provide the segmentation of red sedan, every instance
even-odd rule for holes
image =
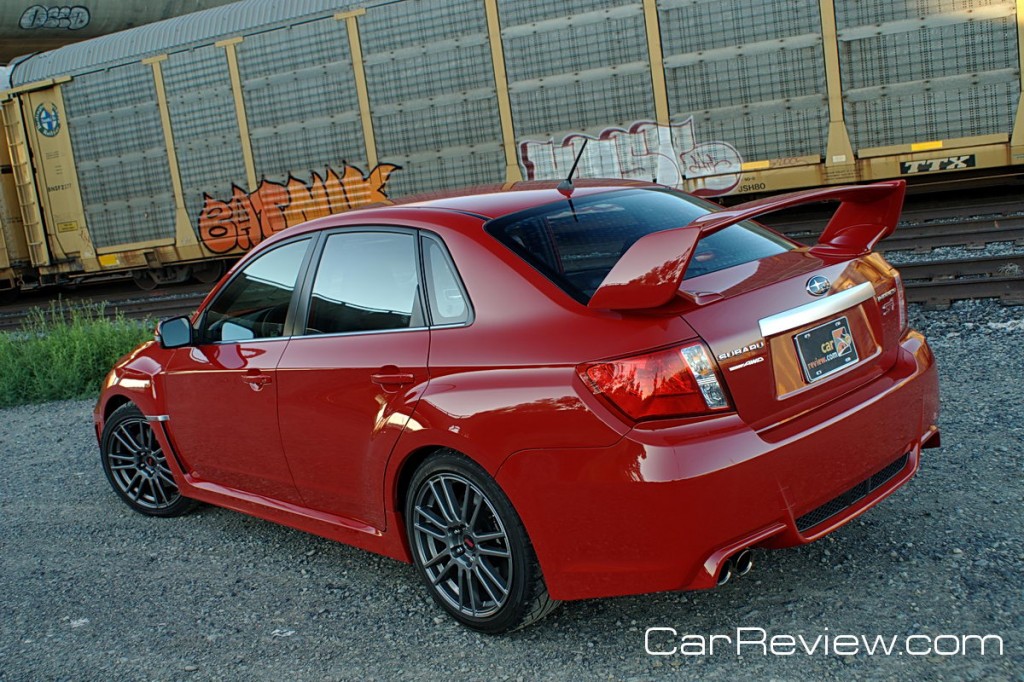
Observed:
[[[162,321],[158,337],[121,360],[109,375],[94,414],[104,469],[115,491],[137,512],[175,516],[202,500],[414,563],[433,598],[462,624],[491,633],[519,627],[545,616],[562,600],[711,587],[751,568],[750,548],[807,544],[845,524],[906,483],[917,470],[922,449],[938,445],[938,386],[932,353],[921,334],[909,329],[901,277],[871,248],[895,229],[905,184],[897,182],[813,190],[747,203],[725,211],[680,192],[641,183],[534,184],[402,205],[373,207],[315,220],[267,239],[228,273],[192,317]],[[816,246],[803,247],[750,220],[780,208],[824,200],[840,202]]]

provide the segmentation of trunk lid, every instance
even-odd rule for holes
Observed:
[[[708,345],[718,363],[722,378],[739,415],[756,430],[767,428],[822,405],[882,375],[895,363],[902,323],[897,309],[895,272],[877,255],[828,264],[804,248],[690,280],[683,284],[690,294],[708,296],[707,291],[716,292],[714,301],[685,312],[685,319]],[[808,291],[810,282],[821,283],[820,277],[829,281],[825,294],[816,296]]]

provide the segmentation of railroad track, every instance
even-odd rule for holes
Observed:
[[[901,222],[895,233],[877,245],[876,250],[883,252],[911,250],[917,253],[928,253],[936,248],[953,246],[980,249],[992,243],[1009,242],[1024,247],[1024,216],[998,216],[989,218],[976,218],[952,222],[908,224]],[[815,244],[826,222],[826,218],[786,223],[767,222],[770,226],[793,239],[809,245]]]
[[[1001,303],[1009,305],[1024,305],[1024,255],[1011,255],[965,259],[907,263],[897,266],[904,281],[909,302],[922,303],[928,309],[945,309],[955,300],[982,298],[999,298]]]
[[[1024,215],[1015,215],[1024,211],[1024,200],[1015,198],[978,204],[945,205],[930,207],[912,207],[905,211],[895,233],[875,247],[881,253],[904,252],[927,255],[940,248],[957,247],[968,250],[983,249],[996,243],[1009,243],[1018,249],[1024,247]],[[930,309],[948,308],[954,300],[996,298],[1006,305],[1024,305],[1024,255],[1005,256],[934,260],[894,263],[903,275],[909,301],[921,304]],[[808,245],[814,245],[831,216],[831,209],[821,209],[788,216],[781,212],[767,218],[766,224],[795,240]]]
[[[127,319],[157,321],[165,318],[189,314],[197,309],[206,294],[207,287],[202,287],[200,291],[177,291],[170,289],[164,292],[144,294],[134,291],[126,295],[122,292],[118,295],[79,295],[57,299],[46,297],[40,294],[32,297],[33,301],[26,301],[20,304],[0,307],[0,333],[20,330],[35,309],[48,310],[51,305],[63,310],[67,316],[71,309],[90,306],[101,306],[105,317],[112,319],[120,315]]]
[[[195,311],[204,298],[206,294],[196,294],[185,298],[127,303],[116,303],[110,304],[111,316],[119,313],[128,319],[145,319],[150,318],[158,320],[181,315],[188,315]]]

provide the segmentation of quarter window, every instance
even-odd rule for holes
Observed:
[[[424,262],[429,294],[429,301],[432,323],[436,325],[464,324],[469,320],[469,308],[458,277],[444,249],[440,243],[428,237],[424,242]]]
[[[303,239],[277,247],[259,256],[243,268],[217,297],[206,312],[201,337],[205,342],[238,341],[279,337],[283,335],[289,306],[300,268],[310,240]]]
[[[326,241],[314,281],[305,334],[324,334],[392,330],[424,326],[419,303],[419,283],[415,237],[408,233],[386,232],[345,232],[330,235]]]

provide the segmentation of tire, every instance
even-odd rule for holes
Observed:
[[[523,524],[506,496],[484,469],[464,456],[451,450],[443,450],[423,462],[413,475],[406,499],[405,517],[409,543],[415,566],[434,600],[460,623],[481,633],[496,634],[527,626],[551,613],[561,603],[549,597],[539,564]]]
[[[166,458],[145,416],[134,404],[128,403],[115,410],[105,424],[101,438],[101,458],[104,471],[112,488],[130,508],[143,514],[161,517],[172,517],[185,514],[196,506],[196,501],[182,496],[167,464]]]

